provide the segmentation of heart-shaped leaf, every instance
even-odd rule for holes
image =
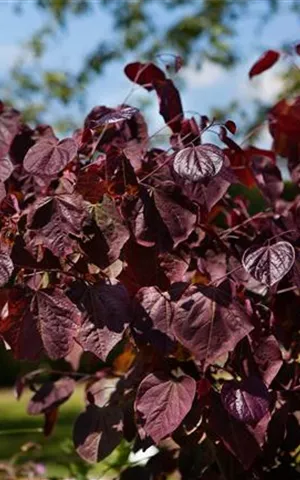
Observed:
[[[10,257],[7,253],[1,251],[0,256],[0,286],[1,286],[5,285],[8,281],[13,271],[14,267],[13,263]]]
[[[247,272],[258,281],[270,287],[283,278],[289,271],[293,265],[295,260],[295,252],[293,247],[289,242],[281,241],[273,245],[270,245],[258,248],[251,247],[244,252],[242,260],[242,264]]]
[[[196,381],[191,377],[184,375],[177,379],[161,375],[149,374],[141,383],[138,389],[135,404],[135,409],[141,426],[140,431],[140,435],[145,436],[150,436],[155,443],[171,434],[180,424],[191,408],[196,390]]]
[[[74,139],[70,138],[64,139],[57,143],[55,140],[46,138],[41,140],[28,150],[24,160],[24,167],[26,171],[34,175],[41,176],[53,176],[60,172],[77,154],[77,145]]]
[[[178,152],[174,158],[173,167],[176,173],[183,178],[194,182],[202,180],[202,179],[215,176],[222,168],[225,157],[224,152],[218,147],[212,144],[203,144],[203,145],[188,147]]]
[[[0,160],[0,181],[4,182],[5,181],[8,179],[13,171],[14,167],[12,163],[8,157],[5,157]]]
[[[264,383],[257,377],[250,377],[240,383],[233,381],[227,382],[222,386],[221,396],[222,402],[227,411],[236,419],[242,422],[252,424],[256,424],[268,411],[270,399],[269,398],[268,391]]]
[[[117,406],[108,405],[110,406],[100,408],[95,405],[89,405],[85,411],[79,415],[74,425],[73,436],[74,443],[77,453],[85,460],[89,462],[96,462],[101,460],[108,456],[118,445],[122,438],[122,433],[123,417],[122,410]]]

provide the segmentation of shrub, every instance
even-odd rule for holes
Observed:
[[[237,126],[230,120],[221,125],[206,118],[185,118],[179,93],[172,80],[156,65],[137,62],[126,66],[125,73],[130,79],[158,96],[161,114],[171,131],[169,148],[153,148],[143,116],[137,109],[124,104],[116,108],[95,107],[72,137],[59,140],[50,126],[40,125],[33,129],[23,124],[19,112],[4,104],[0,106],[1,251],[0,255],[1,309],[0,334],[16,359],[34,361],[44,358],[67,360],[62,370],[35,370],[18,379],[16,385],[18,397],[27,385],[34,391],[28,407],[29,415],[44,414],[46,436],[54,429],[59,406],[70,398],[78,382],[86,383],[86,408],[74,423],[74,443],[79,455],[89,462],[97,462],[109,455],[124,438],[134,451],[156,445],[160,451],[144,465],[123,470],[120,478],[163,478],[177,469],[185,479],[246,479],[296,477],[296,449],[298,445],[299,355],[300,261],[299,164],[300,98],[281,101],[270,110],[268,120],[273,142],[272,150],[263,150],[252,146],[240,147],[233,138]],[[285,200],[285,188],[277,162],[278,157],[287,158],[295,193],[293,199]],[[233,195],[233,184],[244,184],[243,192],[255,187],[259,190],[262,209],[253,215],[247,194]],[[265,55],[251,70],[251,76],[260,73],[276,61],[274,53]],[[80,360],[87,357],[96,367],[95,374],[79,371]],[[219,135],[219,144],[206,143],[205,136],[211,130]]]

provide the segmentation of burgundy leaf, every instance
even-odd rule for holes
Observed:
[[[192,211],[191,207],[188,203],[184,204],[184,199],[174,191],[159,191],[158,189],[154,191],[154,199],[155,205],[174,243],[174,247],[188,238],[192,231],[194,230],[197,219],[196,213]]]
[[[224,125],[225,125],[225,126],[230,133],[235,134],[237,129],[235,122],[231,120],[227,120]]]
[[[83,459],[91,463],[100,461],[107,457],[119,444],[122,438],[122,428],[123,418],[122,411],[119,407],[113,406],[109,406],[100,408],[95,405],[89,405],[84,413],[80,414],[75,423],[73,431],[73,439],[76,450]]]
[[[223,385],[221,395],[222,402],[227,411],[236,419],[244,423],[255,424],[267,414],[270,402],[268,391],[264,383],[258,377],[250,377],[241,382],[227,382]]]
[[[77,143],[71,138],[66,138],[57,143],[55,140],[46,138],[39,141],[32,147],[28,151],[24,160],[24,167],[26,171],[34,175],[42,177],[45,176],[51,177],[63,170],[68,163],[73,160],[77,153]]]
[[[6,196],[6,191],[4,181],[3,183],[0,179],[0,203]]]
[[[118,259],[122,248],[130,236],[129,231],[124,222],[113,200],[109,196],[105,195],[101,204],[96,204],[94,211],[94,215],[96,223],[100,230],[104,238],[106,245],[108,261],[111,263]]]
[[[33,361],[38,359],[43,349],[42,341],[38,331],[36,322],[31,313],[29,300],[26,296],[26,291],[22,289],[16,288],[10,290],[7,305],[7,312],[2,312],[0,324],[0,333],[5,340],[9,345],[15,358],[23,360],[29,360]]]
[[[71,195],[65,194],[53,198],[47,197],[33,205],[31,214],[28,219],[31,230],[27,231],[26,240],[28,248],[32,251],[40,245],[49,249],[56,256],[63,256],[72,253],[76,250],[76,242],[69,235],[80,235],[82,230],[82,225],[87,213],[84,205],[81,196],[74,194]]]
[[[104,125],[113,124],[124,121],[125,120],[130,120],[138,111],[138,109],[133,107],[122,107],[119,109],[117,109],[111,112],[104,115],[97,120],[91,122],[90,127],[92,129],[96,129]]]
[[[13,141],[13,140],[17,133],[20,127],[20,113],[16,110],[2,105],[0,113],[0,158],[3,158],[8,152]]]
[[[181,129],[181,123],[183,116],[183,110],[180,95],[172,80],[168,79],[162,81],[154,81],[154,87],[159,98],[160,112],[166,123],[171,129],[173,133],[178,133]]]
[[[37,292],[31,307],[34,312],[45,349],[50,358],[55,359],[62,358],[69,354],[72,349],[74,344],[74,340],[77,335],[81,320],[81,315],[77,308],[61,290],[57,289],[49,292],[41,291]]]
[[[77,303],[80,309],[83,313],[83,322],[78,337],[78,341],[85,350],[93,353],[104,361],[105,361],[108,355],[113,348],[122,338],[124,332],[130,321],[130,307],[129,298],[126,289],[120,284],[113,285],[100,284],[92,286],[88,286],[78,285],[78,298]]]
[[[163,293],[156,287],[145,287],[140,289],[135,297],[135,310],[134,321],[132,327],[137,337],[146,343],[149,342],[160,350],[165,352],[173,347],[174,336],[171,327],[173,312],[173,307],[171,303],[169,295],[167,293]]]
[[[248,334],[253,328],[249,318],[246,312],[237,301],[223,291],[222,287],[217,288],[209,287],[205,288],[189,287],[186,291],[184,296],[175,305],[175,309],[174,318],[172,324],[173,331],[177,339],[194,354],[197,359],[204,362],[204,367],[215,362],[218,358],[234,349],[238,342]]]
[[[156,81],[164,81],[166,78],[164,72],[159,68],[152,63],[148,63],[144,64],[140,62],[136,62],[126,65],[124,71],[128,78],[135,83],[142,86],[149,91],[154,89],[153,83]]]
[[[12,261],[10,257],[7,253],[1,252],[0,253],[0,286],[1,286],[5,285],[8,281],[14,269],[14,266]]]
[[[257,60],[251,68],[249,72],[249,77],[251,78],[254,76],[258,75],[272,67],[278,60],[280,57],[280,53],[276,51],[272,50],[267,50],[269,51],[264,52],[261,57]]]
[[[243,255],[242,262],[245,269],[251,275],[258,281],[270,287],[283,278],[293,266],[295,259],[295,252],[293,247],[289,242],[281,241],[273,245],[258,248],[252,247],[245,251]]]
[[[214,176],[221,170],[225,156],[222,150],[217,146],[210,144],[205,144],[195,147],[188,147],[178,152],[174,158],[173,167],[176,173],[182,177],[192,182],[196,182],[205,178]]]
[[[180,424],[191,408],[195,396],[196,388],[196,384],[195,380],[187,375],[184,375],[178,378],[173,378],[165,376],[160,376],[156,374],[149,374],[142,382],[138,389],[135,404],[135,409],[140,425],[140,435],[151,437],[156,444],[171,434]]]
[[[9,158],[7,157],[5,157],[0,160],[0,181],[4,182],[5,181],[9,178],[13,171],[14,167]]]
[[[74,391],[76,383],[72,378],[64,377],[55,382],[49,381],[43,384],[41,387],[34,395],[31,399],[28,405],[28,413],[32,415],[37,415],[49,411],[67,401],[70,397]]]
[[[276,339],[272,334],[267,337],[261,337],[253,346],[253,351],[254,359],[259,369],[261,375],[264,382],[268,387],[271,383],[278,373],[283,363],[281,351],[278,343]]]
[[[239,461],[243,466],[245,470],[248,470],[258,456],[262,452],[255,438],[248,429],[246,424],[236,420],[233,416],[229,414],[222,404],[219,397],[216,394],[212,396],[209,417],[209,426],[213,433],[221,439],[224,445]]]
[[[45,437],[46,437],[50,436],[53,431],[58,419],[58,413],[59,411],[57,407],[54,407],[54,408],[47,410],[44,415],[44,423],[43,432]]]
[[[295,51],[297,55],[300,55],[300,44],[296,44],[298,45],[295,45]]]

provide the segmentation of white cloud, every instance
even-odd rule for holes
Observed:
[[[214,84],[219,83],[224,77],[226,73],[225,69],[220,66],[208,61],[204,61],[203,65],[199,70],[194,67],[190,66],[182,68],[181,73],[182,78],[186,81],[188,88],[198,88],[210,86]]]

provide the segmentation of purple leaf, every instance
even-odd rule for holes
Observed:
[[[141,383],[138,389],[135,404],[135,409],[140,425],[140,435],[151,437],[156,444],[169,435],[178,427],[191,408],[195,396],[196,388],[196,383],[194,379],[186,375],[177,378],[173,378],[162,375],[149,374]]]
[[[104,238],[107,248],[107,256],[109,264],[113,263],[114,261],[118,259],[122,248],[130,236],[129,231],[119,213],[114,201],[106,195],[104,195],[102,203],[95,206],[94,211],[94,216],[96,223],[100,230]]]
[[[29,414],[34,415],[45,413],[49,410],[60,405],[68,400],[74,391],[76,383],[72,378],[64,377],[55,382],[49,381],[43,384],[40,389],[36,392],[29,402],[27,410]]]
[[[87,215],[81,196],[76,194],[69,195],[65,194],[53,198],[49,197],[44,198],[33,205],[32,210],[28,218],[28,223],[32,230],[27,231],[26,239],[27,247],[31,250],[40,245],[49,249],[55,255],[59,257],[73,253],[76,249],[76,241],[69,236],[72,235],[80,235],[82,231],[82,224]]]
[[[248,429],[246,424],[238,421],[226,411],[221,402],[219,395],[214,394],[212,397],[209,415],[209,426],[212,430],[222,441],[225,447],[232,453],[234,454],[247,471],[261,452],[261,450],[255,438]]]
[[[130,120],[137,112],[138,114],[138,109],[133,107],[121,107],[120,109],[116,109],[113,111],[104,115],[97,120],[92,122],[91,121],[90,128],[92,129],[96,129],[103,126],[104,125],[113,124],[124,121],[125,120]]]
[[[10,257],[7,253],[1,252],[0,253],[0,286],[1,286],[5,285],[8,281],[14,269],[14,266],[12,261]]]
[[[111,285],[102,283],[94,286],[87,286],[79,285],[78,292],[78,305],[83,314],[83,320],[78,339],[78,341],[85,350],[93,353],[104,361],[105,361],[108,355],[113,348],[122,338],[124,332],[130,321],[130,304],[128,295],[126,290],[121,284]]]
[[[284,241],[280,241],[273,245],[258,248],[254,247],[251,247],[244,252],[242,259],[243,266],[248,273],[258,281],[270,287],[283,278],[293,266],[295,259],[295,251],[292,245],[288,242]]]
[[[192,211],[191,205],[188,205],[184,198],[175,191],[171,191],[173,186],[171,183],[171,188],[169,192],[166,187],[165,191],[161,190],[155,190],[153,196],[155,205],[164,223],[167,228],[174,243],[174,247],[188,238],[192,231],[194,230],[197,219],[196,213]]]
[[[173,167],[176,173],[183,178],[192,182],[196,182],[206,178],[215,176],[222,168],[225,157],[224,152],[218,147],[212,144],[202,144],[204,145],[188,147],[178,152],[174,158]]]
[[[159,111],[168,126],[169,126],[173,133],[179,133],[181,129],[181,122],[183,118],[183,110],[180,95],[172,80],[168,79],[162,81],[158,81],[154,82],[154,87],[156,91],[159,101],[160,109]]]
[[[81,315],[79,311],[76,307],[64,293],[57,288],[52,292],[40,291],[36,293],[31,307],[34,312],[45,349],[50,358],[55,359],[62,358],[69,354],[72,349],[74,344],[74,340],[77,335],[81,320]]]
[[[171,329],[171,323],[173,315],[173,307],[168,293],[163,293],[156,287],[144,287],[139,290],[135,297],[135,309],[134,322],[132,327],[137,336],[142,338],[144,342],[149,342],[160,350],[164,352],[173,346],[174,335]]]
[[[9,158],[7,157],[5,157],[0,160],[0,181],[4,182],[5,181],[9,178],[14,169],[14,167]]]
[[[16,136],[20,126],[20,113],[12,108],[7,107],[2,104],[0,110],[1,110],[0,115],[0,158],[2,158],[7,154],[15,136]]]
[[[75,423],[73,431],[73,440],[77,453],[85,460],[92,463],[101,461],[108,456],[119,444],[122,439],[122,429],[123,419],[122,410],[116,406],[109,406],[100,408],[94,405],[89,405],[84,413],[80,414]]]
[[[154,89],[153,85],[155,81],[165,81],[166,77],[163,71],[154,64],[149,62],[144,64],[140,62],[134,62],[127,65],[124,70],[125,73],[128,78],[135,83],[142,86],[149,91]]]
[[[276,339],[272,334],[267,337],[261,337],[253,346],[253,351],[254,359],[258,367],[263,380],[266,385],[270,385],[273,380],[276,376],[282,366],[283,362],[281,351],[278,343]]]
[[[267,414],[270,401],[268,391],[264,383],[258,377],[250,377],[241,382],[230,381],[225,383],[222,388],[221,395],[222,402],[228,413],[238,420],[244,423],[255,424]]]
[[[175,309],[174,318],[172,324],[173,331],[178,341],[192,352],[198,360],[204,361],[204,368],[209,364],[213,363],[220,357],[228,352],[233,351],[238,342],[248,334],[253,328],[248,315],[237,301],[223,291],[222,287],[216,288],[211,287],[203,288],[189,287],[186,291],[184,296],[175,304]]]
[[[55,140],[46,138],[39,141],[32,147],[28,151],[24,160],[24,167],[26,171],[34,175],[42,177],[45,176],[50,177],[54,176],[66,167],[69,162],[73,160],[77,153],[77,143],[71,138],[66,138],[57,143]]]

